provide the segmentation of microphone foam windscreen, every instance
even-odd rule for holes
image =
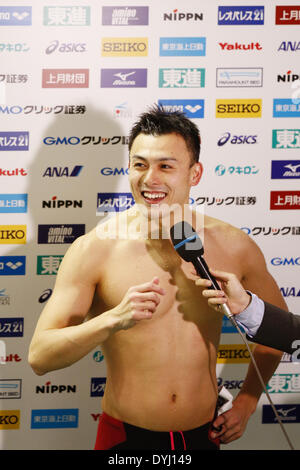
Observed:
[[[202,243],[200,238],[197,233],[190,224],[184,221],[182,221],[175,224],[170,230],[170,234],[172,242],[176,251],[184,260],[189,262],[198,257],[203,255],[204,251]]]

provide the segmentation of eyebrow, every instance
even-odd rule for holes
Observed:
[[[172,157],[162,157],[157,160],[158,161],[172,161],[177,162],[178,160],[176,158]],[[131,155],[131,159],[140,159],[144,161],[147,161],[147,158],[137,155],[133,155],[132,157]]]

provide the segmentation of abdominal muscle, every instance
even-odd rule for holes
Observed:
[[[156,431],[187,430],[200,426],[212,420],[214,416],[217,397],[216,370],[216,345],[218,341],[217,336],[211,341],[202,339],[209,337],[206,325],[199,327],[192,322],[185,322],[177,311],[171,312],[151,322],[144,320],[129,330],[119,332],[114,335],[102,345],[107,366],[107,381],[102,406],[103,411],[115,418],[133,425]],[[215,335],[215,330],[210,334]]]

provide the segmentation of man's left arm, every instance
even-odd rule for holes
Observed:
[[[242,388],[233,403],[233,408],[217,418],[214,423],[215,426],[223,425],[221,432],[216,434],[220,436],[221,443],[229,443],[241,437],[246,427],[248,421],[250,417],[255,410],[261,394],[263,390],[255,369],[251,362]],[[287,306],[282,297],[279,288],[270,273],[268,272],[263,254],[254,242],[249,239],[247,243],[248,246],[246,251],[247,255],[241,261],[243,268],[243,276],[241,281],[245,289],[253,292],[264,300],[288,311]],[[262,345],[256,345],[253,354],[258,367],[265,384],[267,384],[274,373],[281,359],[282,352]]]

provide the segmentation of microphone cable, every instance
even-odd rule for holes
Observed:
[[[269,393],[267,390],[260,372],[252,352],[246,337],[241,330],[229,308],[226,304],[222,304],[224,305],[220,305],[220,310],[223,310],[223,312],[237,330],[242,339],[246,346],[253,364],[262,387],[265,393],[275,415],[281,428],[284,435],[291,450],[295,450],[279,415],[272,401]]]

